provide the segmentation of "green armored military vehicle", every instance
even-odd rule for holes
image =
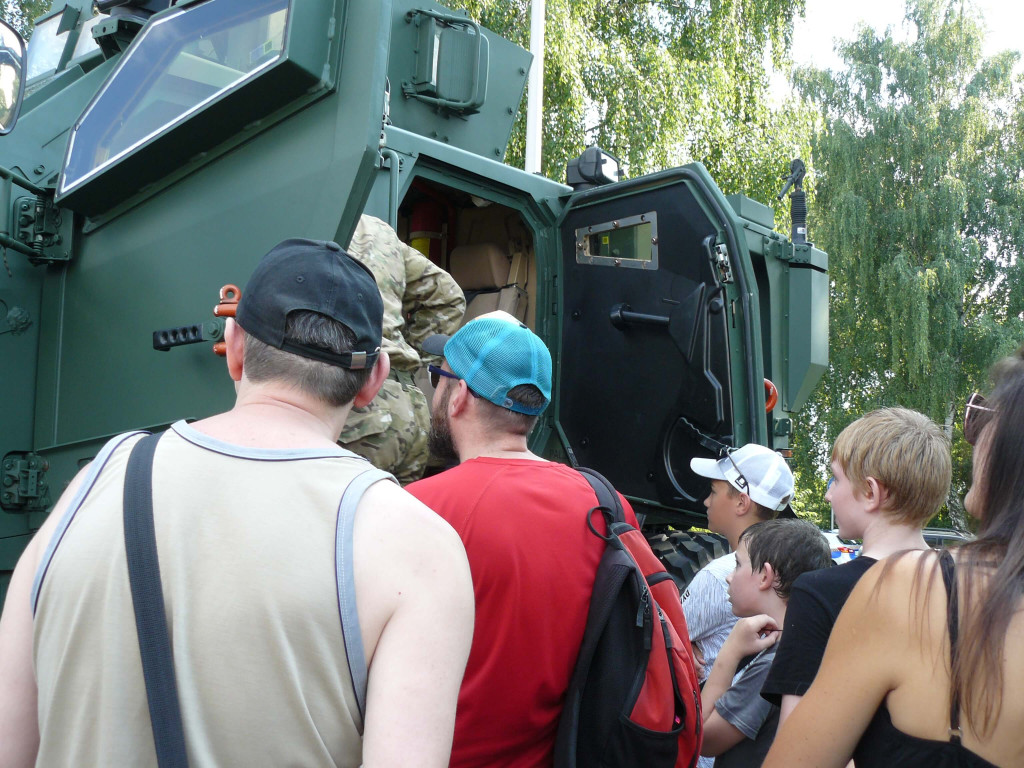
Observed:
[[[470,316],[500,306],[521,316],[551,346],[557,392],[530,445],[542,454],[600,470],[633,502],[659,552],[682,569],[680,551],[700,543],[681,531],[703,524],[706,483],[689,472],[689,458],[751,441],[786,450],[795,413],[805,402],[827,364],[827,255],[775,232],[771,209],[739,194],[726,197],[699,163],[621,182],[613,158],[593,147],[569,168],[570,186],[502,164],[531,63],[530,54],[449,8],[421,0],[59,0],[37,23],[26,53],[16,33],[5,28],[0,58],[0,317],[0,592],[20,553],[66,484],[111,435],[134,428],[158,430],[182,417],[202,417],[231,405],[234,388],[212,347],[224,326],[210,311],[223,284],[242,286],[261,255],[285,237],[302,236],[347,243],[361,213],[375,214],[453,273],[470,298]]]

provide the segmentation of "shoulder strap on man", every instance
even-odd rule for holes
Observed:
[[[603,475],[592,469],[583,467],[578,469],[591,486],[597,497],[600,506],[609,510],[615,522],[625,522],[625,513],[619,495],[610,482]]]
[[[126,471],[123,500],[124,534],[130,585],[149,709],[159,768],[187,768],[188,763],[169,634],[160,576],[152,504],[152,470],[154,453],[161,434],[147,436],[136,443],[129,457]]]
[[[354,579],[353,535],[356,510],[363,495],[370,486],[382,480],[397,482],[391,474],[379,469],[370,468],[357,475],[348,485],[340,501],[336,533],[336,577],[339,609],[350,674],[361,719],[365,716],[365,702],[368,679],[368,669],[359,626]]]

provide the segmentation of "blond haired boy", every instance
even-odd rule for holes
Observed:
[[[921,413],[896,406],[872,411],[846,427],[834,443],[831,463],[833,478],[826,496],[831,505],[842,538],[863,539],[859,558],[842,565],[802,576],[794,583],[782,636],[773,664],[761,692],[764,699],[781,706],[780,725],[795,707],[815,677],[836,618],[858,579],[878,560],[903,550],[928,549],[921,532],[948,496],[951,477],[950,440],[931,419]]]

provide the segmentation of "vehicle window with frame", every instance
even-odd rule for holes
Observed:
[[[286,34],[288,0],[214,0],[150,21],[81,119],[72,136],[62,179],[61,193],[70,190],[147,141],[184,120],[219,95],[252,78],[281,58]]]

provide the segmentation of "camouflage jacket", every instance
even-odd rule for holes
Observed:
[[[368,215],[361,215],[347,252],[367,266],[373,273],[382,296],[384,308],[383,331],[383,348],[390,356],[392,369],[414,373],[421,365],[421,346],[424,339],[433,334],[453,334],[459,327],[466,305],[462,290],[451,276],[412,247],[402,242],[386,222]]]

